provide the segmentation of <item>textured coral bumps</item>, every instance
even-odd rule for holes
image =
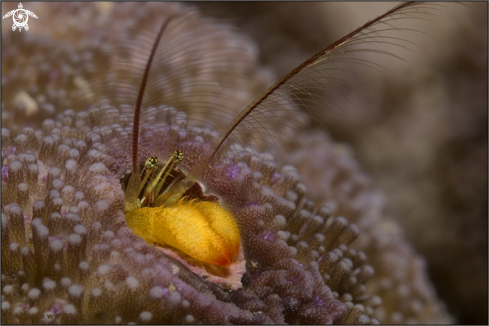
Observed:
[[[246,272],[241,279],[242,288],[230,289],[193,272],[191,268],[147,243],[128,227],[124,213],[124,195],[120,180],[130,167],[132,106],[111,103],[89,110],[64,110],[74,104],[73,94],[80,91],[72,83],[77,73],[77,67],[93,71],[94,65],[111,62],[97,51],[107,38],[107,30],[118,31],[139,21],[160,23],[161,12],[179,12],[183,8],[177,4],[116,4],[107,20],[94,4],[56,3],[44,9],[58,24],[45,26],[51,41],[48,47],[43,41],[49,37],[11,40],[8,44],[12,55],[3,70],[2,85],[8,90],[2,112],[2,322],[7,323],[40,323],[38,315],[48,312],[56,316],[55,323],[79,324],[166,323],[262,324],[267,323],[376,323],[380,321],[446,321],[444,313],[425,279],[415,254],[398,250],[407,246],[400,237],[388,237],[371,216],[379,206],[351,157],[332,145],[324,134],[319,138],[331,159],[325,161],[320,172],[332,208],[343,213],[344,218],[310,201],[296,169],[278,162],[272,155],[237,146],[227,158],[216,160],[201,178],[207,192],[218,195],[237,221],[246,262]],[[160,105],[146,108],[141,128],[141,162],[154,154],[154,148],[165,144],[169,153],[177,147],[185,153],[189,170],[193,167],[214,139],[214,130],[188,127],[186,116],[178,107]],[[250,44],[229,31],[227,27],[194,18],[201,29],[226,31],[217,43],[199,44],[208,52],[238,43],[245,47]],[[244,65],[251,75],[261,75],[253,58],[231,52],[223,59],[227,69]],[[41,105],[29,122],[25,120],[23,104],[11,101],[22,88]],[[191,59],[181,57],[180,70],[225,84],[227,76],[197,70]],[[16,74],[28,62],[45,63],[40,70],[54,71],[46,81],[45,75]],[[77,46],[55,41],[62,33],[77,35],[81,38]],[[67,29],[59,29],[59,22],[76,19],[66,13],[76,9],[82,14],[76,24],[66,24]],[[247,99],[260,81],[250,79],[243,84]],[[108,28],[84,29],[97,16],[97,23]],[[178,94],[185,83],[173,77]],[[244,97],[243,93],[228,91],[231,98]],[[363,234],[368,241],[359,242],[355,239]],[[32,8],[41,16],[41,10]]]
[[[97,141],[121,138],[130,127],[125,121],[124,113],[115,116],[112,126],[104,129],[93,126],[90,133],[79,133],[90,125],[93,117],[90,112],[79,114],[65,125],[59,124],[63,131],[48,122],[42,132],[47,134],[41,144],[33,144],[29,152],[10,155],[9,178],[3,185],[4,207],[2,228],[4,245],[11,250],[3,251],[4,285],[9,285],[3,312],[6,319],[17,323],[34,322],[38,312],[58,312],[61,322],[96,323],[132,322],[182,323],[196,320],[209,323],[260,323],[271,322],[330,323],[344,316],[345,307],[324,282],[320,272],[331,270],[332,280],[344,277],[350,268],[335,267],[335,258],[327,264],[308,263],[307,255],[285,242],[288,220],[295,221],[295,207],[301,207],[298,222],[290,224],[290,229],[295,235],[302,219],[311,215],[301,203],[302,186],[298,186],[297,173],[292,169],[285,169],[271,187],[259,184],[279,173],[271,164],[269,155],[258,156],[244,151],[233,159],[220,162],[203,176],[209,190],[218,194],[233,208],[233,213],[244,233],[243,242],[247,252],[247,272],[242,281],[244,288],[230,292],[222,291],[219,286],[199,278],[180,263],[144,242],[128,228],[123,214],[124,198],[118,177],[121,173],[115,158],[127,151],[127,147],[108,147]],[[181,131],[179,146],[186,152],[190,162],[195,162],[202,153],[205,143],[202,132],[193,129],[193,138],[187,139]],[[79,161],[69,157],[59,161],[54,155],[68,144],[79,148]],[[15,189],[29,183],[33,204]],[[166,112],[170,123],[178,113],[173,109],[163,106],[154,113]],[[38,166],[38,176],[32,180],[22,162],[29,163],[29,171]],[[17,147],[20,143],[4,132],[4,141]],[[47,146],[53,140],[60,140],[58,147]],[[113,108],[112,112],[125,112],[123,108]],[[62,116],[69,117],[72,111],[66,111]],[[279,196],[285,191],[288,199]],[[21,133],[19,141],[27,134]]]

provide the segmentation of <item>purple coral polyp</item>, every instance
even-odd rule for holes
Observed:
[[[226,175],[229,180],[233,180],[234,179],[239,175],[239,170],[240,172],[239,166],[236,164],[235,164],[228,166],[228,168],[226,170]]]
[[[2,165],[2,171],[1,173],[2,177],[2,181],[4,182],[8,182],[8,172],[9,170],[8,165]]]
[[[16,154],[17,147],[16,149],[15,145],[14,147],[8,148],[5,152],[6,157],[7,157],[12,154]]]
[[[263,239],[269,242],[274,242],[276,238],[276,236],[274,232],[270,230],[265,229],[265,230],[260,231],[260,235],[259,236]]]
[[[60,315],[62,312],[62,310],[59,304],[54,304],[51,308],[50,310],[56,315]]]
[[[316,307],[320,307],[324,305],[324,302],[322,298],[318,296],[315,296],[313,302]]]
[[[281,180],[281,174],[277,172],[276,172],[274,173],[273,174],[271,178],[270,181],[273,185],[274,184],[279,183]]]

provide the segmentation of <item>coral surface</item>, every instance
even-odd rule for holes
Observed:
[[[186,6],[179,4],[120,4],[32,3],[29,8],[40,17],[49,17],[57,23],[32,25],[28,33],[12,33],[3,21],[2,54],[2,318],[4,323],[39,323],[55,316],[55,323],[301,323],[306,324],[341,323],[444,323],[452,321],[426,276],[424,261],[405,240],[396,222],[382,217],[383,200],[354,160],[348,147],[333,143],[323,131],[304,135],[269,153],[252,150],[246,146],[247,135],[213,161],[200,180],[208,194],[214,194],[231,211],[239,226],[246,270],[239,289],[201,275],[173,255],[149,245],[128,228],[124,214],[124,194],[121,182],[130,167],[132,119],[133,106],[123,104],[111,93],[105,94],[105,103],[88,109],[80,98],[88,98],[94,88],[88,81],[106,80],[112,63],[120,60],[124,53],[104,50],[110,46],[123,47],[127,37],[138,33],[132,25],[155,29],[166,16],[187,14]],[[220,32],[214,42],[198,43],[189,51],[187,43],[177,43],[171,50],[183,55],[159,68],[170,77],[160,85],[170,100],[145,108],[141,124],[140,163],[153,154],[170,153],[177,148],[185,153],[185,169],[191,169],[215,139],[215,130],[190,126],[190,122],[207,117],[209,108],[203,108],[200,117],[190,101],[178,106],[178,94],[198,94],[201,102],[214,100],[215,107],[226,107],[231,115],[273,80],[273,76],[258,64],[256,46],[248,39],[227,26],[193,14],[184,25],[195,39]],[[201,95],[202,89],[188,81],[189,77],[237,87],[219,88],[225,96]],[[209,70],[216,62],[204,60],[205,56],[219,58],[219,65],[228,69],[229,75]],[[131,53],[132,69],[141,70],[136,54]],[[10,5],[2,4],[3,11],[11,10]]]

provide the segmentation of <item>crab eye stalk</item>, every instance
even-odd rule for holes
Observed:
[[[143,198],[141,202],[142,207],[147,206],[151,203],[155,202],[155,198],[160,197],[159,194],[168,177],[173,171],[178,164],[183,161],[184,157],[184,153],[178,150],[174,152],[166,163],[156,176],[151,180],[145,188]],[[150,157],[145,164],[153,166],[158,159],[152,159],[155,157]],[[141,187],[143,188],[149,174],[146,174],[143,183]],[[158,201],[162,203],[155,206],[159,206],[165,203],[163,198]],[[156,169],[158,166],[156,162]]]
[[[172,19],[171,17],[164,21],[159,31],[158,35],[152,48],[150,56],[149,56],[141,82],[135,106],[133,123],[132,144],[132,172],[127,189],[125,193],[125,212],[131,211],[140,207],[140,203],[138,200],[138,196],[141,182],[139,174],[138,154],[139,138],[139,126],[141,107],[152,62],[162,35],[164,31]]]
[[[158,157],[154,156],[152,156],[146,160],[144,168],[140,175],[143,176],[143,177],[139,191],[140,192],[143,190],[144,186],[148,181],[154,174],[155,171],[158,167],[159,161]]]
[[[142,207],[126,212],[126,221],[135,234],[143,238],[146,242],[160,246],[169,246],[189,256],[198,261],[221,266],[228,266],[232,264],[239,252],[240,246],[239,228],[231,213],[222,207],[218,203],[204,200],[183,198],[176,203],[168,204],[166,200],[166,193],[184,174],[177,176],[175,168],[184,158],[183,152],[176,150],[171,156],[164,166],[155,174],[159,161],[156,157],[150,157],[146,162],[143,171],[142,192],[140,202]],[[174,178],[174,182],[167,182],[168,177]],[[163,188],[162,194],[158,195]]]

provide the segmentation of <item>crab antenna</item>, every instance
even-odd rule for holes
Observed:
[[[156,52],[159,42],[164,31],[173,17],[171,17],[164,21],[158,33],[147,62],[144,74],[142,78],[135,107],[133,123],[132,148],[132,172],[125,194],[125,213],[140,207],[140,203],[138,197],[141,181],[139,173],[138,153],[139,126],[141,107],[143,98],[152,62]]]
[[[212,145],[200,160],[198,164],[189,172],[185,178],[173,186],[169,191],[167,195],[166,204],[169,205],[176,203],[186,191],[192,187],[202,175],[213,158],[227,138],[244,119],[263,102],[269,98],[276,91],[294,77],[310,66],[314,64],[329,52],[342,45],[356,35],[396,12],[413,5],[415,1],[408,1],[401,4],[365,24],[333,43],[302,63],[282,78],[257,98],[249,105],[229,124],[227,128]]]
[[[135,107],[133,123],[132,148],[132,175],[139,175],[138,152],[139,124],[141,107],[144,94],[152,62],[156,52],[159,42],[164,31],[173,17],[171,17],[164,21],[161,27],[154,43],[149,57],[146,66],[144,74],[142,78]]]

